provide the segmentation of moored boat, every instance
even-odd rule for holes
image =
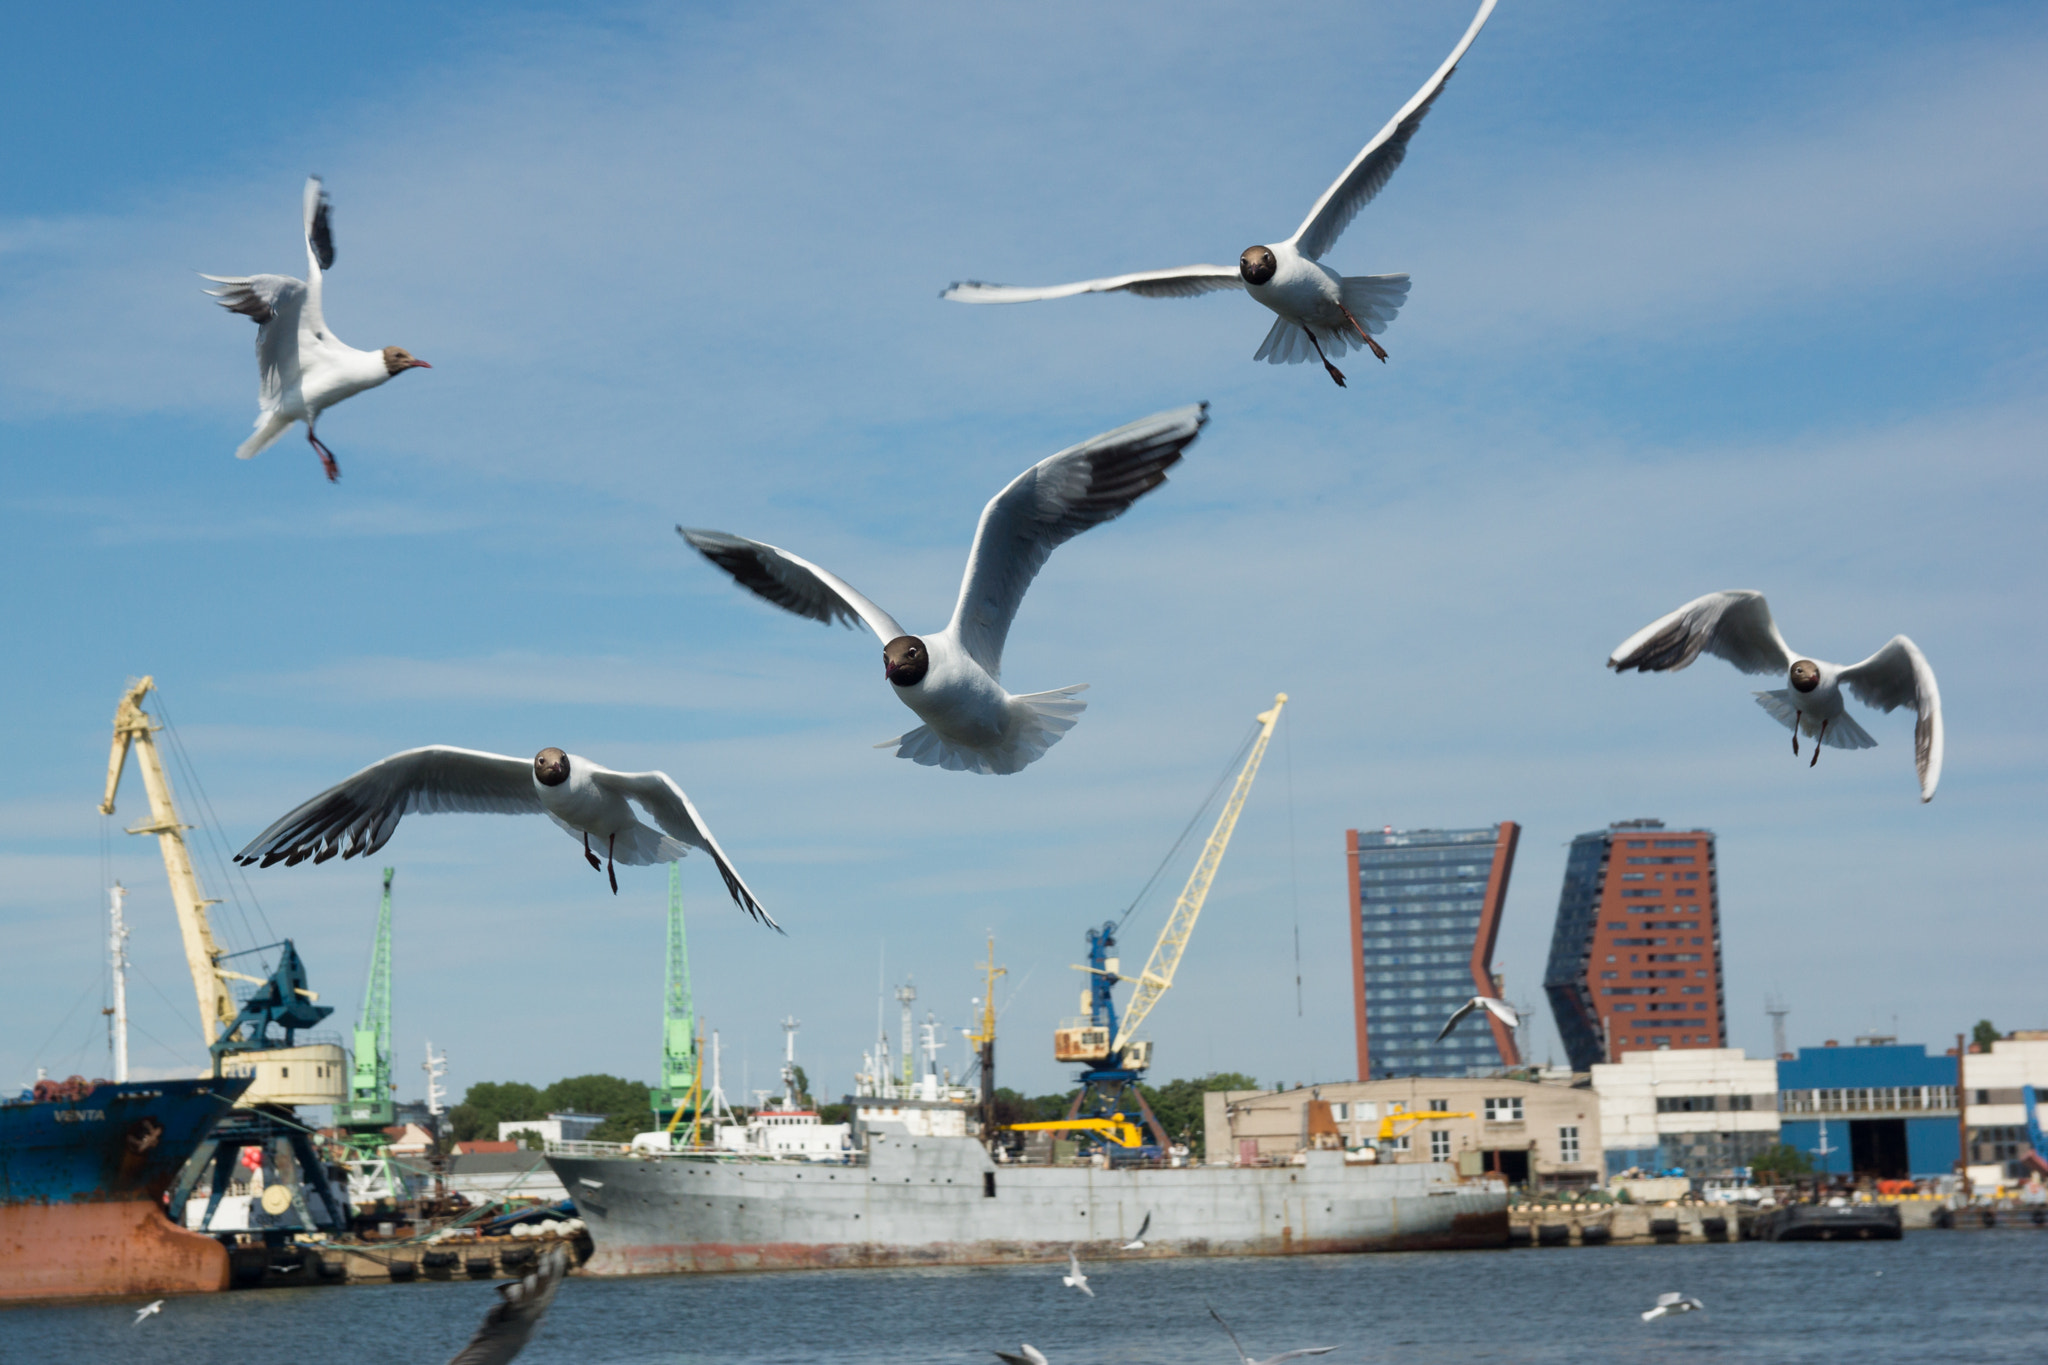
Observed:
[[[1892,1204],[1838,1202],[1789,1204],[1765,1210],[1755,1221],[1750,1234],[1759,1241],[1896,1240],[1902,1237],[1901,1211]]]

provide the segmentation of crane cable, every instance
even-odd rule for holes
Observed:
[[[1225,765],[1217,781],[1194,813],[1154,872],[1130,903],[1114,922],[1115,929],[1120,930],[1186,843],[1190,835],[1226,785],[1230,782],[1236,770],[1258,736],[1261,726],[1255,719],[1241,745]]]

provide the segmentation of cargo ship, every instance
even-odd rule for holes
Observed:
[[[189,1157],[250,1083],[245,1077],[120,1083],[75,1079],[65,1082],[44,1081],[19,1099],[0,1103],[0,1300],[224,1290],[229,1284],[229,1256],[220,1242],[178,1228],[164,1212],[164,1197]]]

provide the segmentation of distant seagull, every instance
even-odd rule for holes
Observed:
[[[316,437],[315,426],[322,411],[357,393],[378,386],[407,369],[432,367],[400,347],[390,345],[378,351],[360,351],[339,341],[324,322],[322,271],[331,268],[335,259],[329,199],[318,176],[308,178],[303,197],[304,231],[308,257],[308,280],[284,276],[221,277],[201,275],[223,287],[205,291],[227,309],[252,318],[259,326],[256,349],[261,379],[255,433],[236,450],[237,458],[252,459],[285,433],[293,422],[301,421],[330,481],[338,480],[339,470],[331,451]]]
[[[1367,348],[1384,363],[1388,354],[1374,338],[1396,315],[1411,287],[1408,274],[1342,277],[1320,261],[1360,210],[1378,194],[1405,156],[1410,139],[1493,10],[1496,0],[1485,0],[1465,34],[1443,64],[1324,192],[1293,236],[1282,242],[1245,248],[1236,267],[1205,264],[1133,273],[1055,286],[1021,287],[966,281],[951,285],[940,298],[967,303],[1017,303],[1095,292],[1127,292],[1147,297],[1186,297],[1223,289],[1243,288],[1278,316],[1253,358],[1277,365],[1304,362],[1313,351],[1337,386],[1346,386],[1345,376],[1328,359],[1355,347]]]
[[[1616,671],[1675,671],[1689,666],[1703,651],[1722,657],[1747,674],[1786,673],[1791,688],[1754,693],[1759,705],[1793,731],[1792,748],[1797,755],[1801,731],[1817,740],[1809,767],[1817,763],[1821,743],[1852,750],[1874,747],[1878,743],[1845,712],[1842,686],[1867,705],[1888,713],[1902,705],[1916,711],[1915,757],[1922,802],[1932,801],[1941,774],[1944,744],[1939,691],[1933,671],[1916,644],[1900,634],[1867,659],[1847,667],[1796,656],[1779,633],[1762,593],[1744,590],[1710,593],[1655,621],[1624,641],[1606,662]]]
[[[1519,1014],[1510,1006],[1501,1000],[1484,996],[1475,996],[1461,1004],[1449,1017],[1438,1034],[1436,1041],[1443,1041],[1462,1019],[1474,1012],[1482,1009],[1501,1021],[1511,1030],[1519,1028],[1520,1021]]]
[[[1134,1250],[1143,1249],[1146,1245],[1144,1239],[1150,1223],[1150,1214],[1148,1210],[1140,1227],[1132,1240],[1124,1244],[1121,1249],[1126,1250]]]
[[[146,1319],[161,1312],[164,1306],[164,1300],[157,1300],[137,1310],[133,1325],[139,1326]]]
[[[992,1352],[1007,1365],[1048,1365],[1048,1361],[1042,1352],[1029,1344],[1022,1344],[1020,1348],[1021,1354],[1015,1354],[998,1351]]]
[[[519,1355],[545,1315],[569,1267],[567,1251],[558,1245],[542,1255],[535,1269],[518,1280],[498,1286],[499,1302],[490,1309],[483,1323],[466,1347],[451,1360],[450,1365],[505,1365]]]
[[[991,774],[1014,774],[1040,757],[1073,726],[1086,704],[1074,698],[1087,683],[1026,695],[1009,694],[999,682],[1007,633],[1031,581],[1055,548],[1082,532],[1118,517],[1144,494],[1159,486],[1207,421],[1205,403],[1156,414],[1057,453],[1018,476],[983,509],[952,620],[941,631],[924,637],[911,635],[876,604],[828,571],[777,547],[723,532],[676,527],[689,544],[755,594],[800,616],[828,624],[864,622],[883,643],[884,673],[898,698],[926,723],[878,746],[921,765]]]
[[[683,790],[665,772],[620,773],[550,746],[530,760],[446,746],[429,746],[405,751],[373,764],[288,812],[235,856],[239,864],[321,863],[339,854],[344,859],[375,854],[392,837],[403,815],[452,812],[544,814],[572,835],[580,835],[589,865],[608,871],[614,895],[618,888],[613,860],[632,865],[677,861],[693,847],[710,855],[736,904],[762,922],[779,929],[739,876]],[[606,856],[602,864],[589,844],[593,835],[605,841]],[[636,817],[634,802],[653,824],[653,828]]]
[[[1243,1365],[1278,1365],[1282,1362],[1302,1357],[1326,1354],[1336,1350],[1335,1345],[1291,1350],[1274,1356],[1256,1360],[1245,1353],[1239,1341],[1230,1327],[1210,1305],[1207,1310],[1229,1337]]]
[[[1645,1311],[1641,1314],[1642,1320],[1647,1321],[1670,1314],[1680,1314],[1704,1309],[1704,1305],[1699,1299],[1673,1292],[1660,1294],[1653,1308]]]
[[[1089,1286],[1088,1279],[1079,1264],[1077,1254],[1070,1249],[1069,1257],[1070,1267],[1068,1274],[1061,1277],[1064,1286],[1077,1289],[1091,1298],[1095,1297],[1094,1291]]]

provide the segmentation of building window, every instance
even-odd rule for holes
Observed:
[[[1497,1097],[1484,1100],[1486,1121],[1491,1122],[1520,1122],[1523,1118],[1523,1106],[1520,1096]]]
[[[1579,1128],[1573,1125],[1559,1127],[1560,1160],[1567,1163],[1577,1163],[1580,1159]]]
[[[1450,1103],[1447,1099],[1435,1098],[1428,1101],[1428,1110],[1435,1112],[1448,1112]]]
[[[1344,1102],[1332,1102],[1331,1106],[1332,1120],[1339,1122],[1349,1121],[1349,1105]]]
[[[1410,1148],[1410,1138],[1405,1135],[1392,1138],[1385,1145],[1395,1152],[1407,1152]]]
[[[1430,1135],[1430,1158],[1434,1161],[1446,1161],[1450,1159],[1451,1151],[1450,1133],[1446,1130],[1431,1130]]]

